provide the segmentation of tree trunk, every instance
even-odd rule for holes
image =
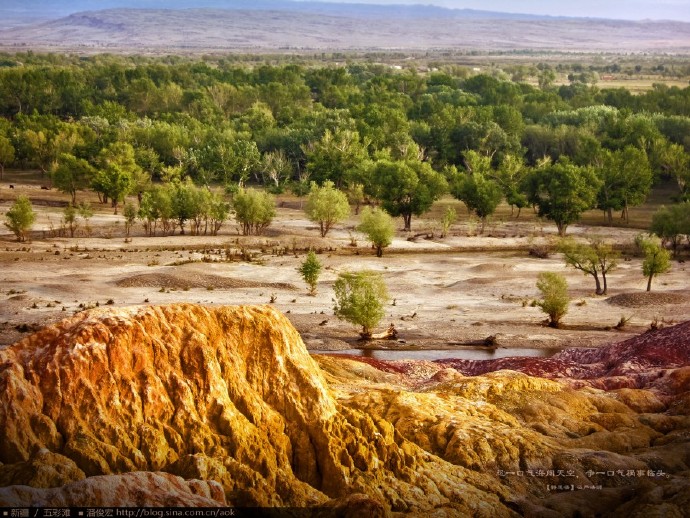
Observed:
[[[651,287],[653,276],[653,274],[651,274],[648,279],[647,287],[646,291],[648,292],[651,291]]]
[[[567,224],[557,222],[556,224],[557,224],[558,233],[559,237],[563,237],[566,235],[567,225]]]
[[[595,272],[592,274],[595,280],[596,288],[596,293],[597,295],[601,295],[604,293],[601,287],[601,284],[598,276],[596,272]]]
[[[412,214],[410,213],[408,214],[404,214],[402,215],[404,222],[404,231],[411,231],[411,220]]]
[[[377,246],[376,249],[376,256],[380,258],[383,254],[383,247],[381,246]]]
[[[601,294],[602,295],[607,295],[607,284],[606,273],[604,272],[602,272],[603,286],[603,290]]]
[[[607,222],[608,226],[612,226],[613,222],[612,209],[610,206],[607,210]]]

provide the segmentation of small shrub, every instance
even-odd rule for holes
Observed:
[[[313,250],[308,253],[307,257],[298,270],[301,274],[303,279],[308,285],[310,290],[309,295],[315,295],[318,281],[322,268],[321,264]]]
[[[543,272],[538,275],[537,287],[542,295],[542,299],[536,303],[549,318],[548,326],[558,328],[562,318],[567,312],[570,300],[567,291],[567,282],[564,276],[560,274],[552,272]]]
[[[389,299],[387,288],[380,274],[369,271],[362,271],[358,272],[344,272],[339,275],[334,285],[335,299],[334,313],[338,317],[354,324],[363,326],[360,334],[363,339],[370,339],[373,328],[378,324],[385,314],[384,306]]]

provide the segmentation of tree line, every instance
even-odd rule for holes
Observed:
[[[544,72],[538,86],[498,75],[472,74],[449,67],[428,72],[357,63],[324,66],[284,65],[243,65],[224,61],[98,56],[69,59],[35,55],[4,61],[0,67],[0,177],[5,167],[38,169],[77,206],[79,190],[92,189],[116,210],[128,195],[137,195],[141,211],[152,200],[192,191],[190,183],[201,189],[220,184],[232,195],[254,183],[275,194],[289,188],[301,196],[310,192],[312,181],[321,186],[331,181],[357,207],[366,197],[377,200],[391,216],[401,217],[405,230],[411,230],[412,218],[425,213],[442,194],[451,193],[483,222],[503,199],[511,205],[517,217],[525,206],[554,221],[562,235],[584,210],[599,208],[609,224],[617,212],[627,219],[629,209],[644,202],[654,182],[671,178],[677,185],[678,201],[690,197],[690,89],[657,85],[647,93],[633,96],[625,89],[601,89],[574,76],[570,85],[554,86],[552,76]],[[204,214],[204,230],[215,225],[212,215]],[[177,221],[181,231],[193,216]]]

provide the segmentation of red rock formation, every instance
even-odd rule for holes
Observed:
[[[690,383],[690,379],[685,375],[683,367],[690,367],[690,321],[682,324],[643,334],[619,343],[592,349],[567,349],[549,358],[535,358],[517,357],[478,361],[464,360],[439,360],[438,364],[453,368],[466,375],[479,375],[503,369],[515,370],[534,376],[583,381],[573,385],[578,386],[587,385],[608,390],[620,388],[653,388],[660,392],[675,395]]]

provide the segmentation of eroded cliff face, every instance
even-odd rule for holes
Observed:
[[[318,361],[343,404],[392,423],[403,436],[429,452],[453,464],[496,477],[508,491],[521,513],[527,516],[690,516],[690,322],[595,350],[568,350],[551,359],[511,358],[482,362],[457,360],[432,362],[366,360],[318,357]]]
[[[132,505],[203,505],[318,506],[351,516],[421,515],[446,516],[687,516],[690,509],[690,323],[594,351],[567,351],[552,360],[508,359],[492,362],[383,362],[310,355],[289,321],[270,307],[204,307],[193,305],[87,311],[0,351],[0,487],[0,505],[112,505],[114,493]]]
[[[206,307],[184,304],[159,307],[110,309],[85,312],[39,332],[0,352],[0,482],[7,487],[23,483],[38,488],[63,487],[62,492],[7,488],[0,489],[0,505],[49,501],[81,506],[75,495],[88,494],[103,504],[107,486],[126,492],[137,485],[121,473],[165,477],[152,501],[165,502],[192,491],[164,473],[221,484],[227,505],[309,506],[318,505],[363,509],[371,513],[440,511],[449,515],[511,516],[509,489],[495,477],[446,461],[405,438],[383,417],[340,402],[289,321],[270,307]],[[218,496],[210,485],[201,497],[218,502]],[[73,489],[87,483],[94,489],[90,493]]]

